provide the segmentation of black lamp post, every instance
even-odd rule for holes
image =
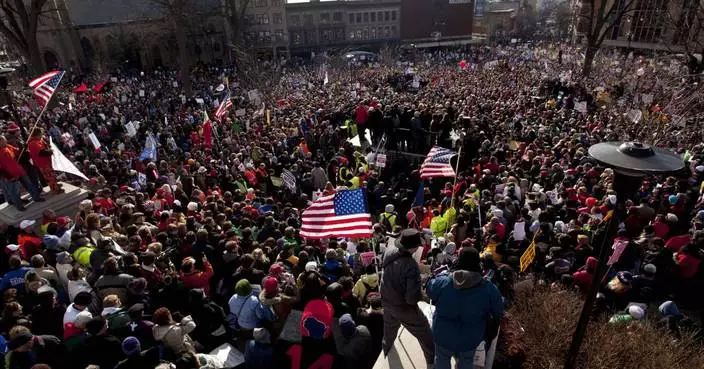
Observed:
[[[648,174],[658,174],[677,171],[684,167],[684,162],[680,157],[666,150],[652,147],[646,144],[638,142],[604,142],[591,146],[588,151],[590,155],[600,163],[615,170],[613,185],[617,195],[617,202],[606,230],[606,241],[614,237],[619,224],[625,215],[625,202],[627,197],[637,191],[640,186],[643,177]],[[600,282],[606,269],[610,247],[605,243],[599,251],[599,261],[589,293],[586,297],[571,343],[564,367],[566,369],[574,369],[581,345],[587,329],[592,308],[601,283]]]

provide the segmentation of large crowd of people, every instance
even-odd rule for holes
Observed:
[[[579,49],[546,45],[408,51],[395,59],[351,66],[329,59],[323,67],[306,62],[262,63],[259,85],[249,86],[234,69],[201,66],[192,71],[193,96],[186,96],[174,72],[118,71],[110,75],[67,76],[39,122],[37,105],[20,89],[15,94],[19,121],[4,121],[0,139],[0,182],[5,200],[20,211],[62,193],[61,181],[90,190],[74,214],[58,214],[47,208],[41,218],[0,225],[2,312],[0,318],[0,352],[5,369],[227,368],[217,350],[227,343],[244,354],[238,364],[248,368],[369,368],[389,354],[402,327],[418,339],[428,368],[450,369],[453,356],[459,368],[474,368],[476,349],[498,337],[493,368],[520,368],[527,352],[504,349],[521,336],[509,333],[521,324],[505,314],[520,284],[587,292],[595,282],[600,285],[594,317],[606,315],[611,324],[636,324],[643,319],[658,319],[676,340],[684,329],[697,329],[704,302],[696,292],[703,282],[704,206],[701,200],[704,159],[698,101],[681,102],[698,94],[698,85],[674,57],[601,52],[589,79],[578,76],[583,57]],[[613,247],[603,228],[617,203],[613,186],[614,171],[589,157],[587,150],[595,142],[637,140],[668,148],[683,156],[685,170],[661,176],[648,176],[629,199],[615,242],[627,244],[603,280],[593,280],[600,248]],[[319,197],[350,189],[363,189],[373,222],[370,238],[302,238],[302,212]],[[433,145],[457,151],[456,177],[420,179],[420,165]],[[89,180],[52,170],[50,140]],[[234,105],[217,121],[213,114],[227,95]],[[71,92],[80,83],[101,84],[100,92]],[[521,267],[521,255],[534,243],[535,258]],[[430,316],[418,306],[423,300],[435,306]]]

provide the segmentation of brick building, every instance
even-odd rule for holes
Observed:
[[[401,16],[401,39],[406,40],[434,40],[467,38],[471,37],[474,12],[474,0],[403,0]]]

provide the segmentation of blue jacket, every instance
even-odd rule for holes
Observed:
[[[260,326],[260,322],[264,320],[274,321],[276,317],[272,310],[262,305],[257,297],[253,295],[245,296],[239,296],[235,294],[230,299],[228,303],[230,311],[228,317],[229,327],[246,329],[250,330]]]
[[[20,295],[24,294],[25,288],[25,278],[24,280],[25,274],[31,269],[27,267],[20,267],[20,268],[13,270],[8,271],[2,278],[0,282],[0,291],[4,291],[9,288],[15,288]]]
[[[430,280],[427,287],[427,294],[435,305],[432,330],[435,343],[445,349],[455,352],[474,351],[485,337],[487,320],[491,316],[499,319],[503,314],[503,304],[501,294],[493,284],[483,279],[480,273],[463,270],[458,270],[451,273],[444,273]]]

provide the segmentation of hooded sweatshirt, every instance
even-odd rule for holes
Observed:
[[[378,274],[363,274],[360,278],[355,284],[352,290],[353,295],[361,301],[365,298],[368,292],[368,289],[379,291],[379,281]]]
[[[427,294],[433,301],[436,307],[433,317],[433,335],[435,343],[445,349],[455,352],[464,352],[474,350],[484,339],[489,317],[500,318],[503,314],[503,304],[501,294],[493,284],[483,279],[481,274],[477,272],[464,270],[457,270],[451,273],[443,273],[430,280],[427,287]]]

